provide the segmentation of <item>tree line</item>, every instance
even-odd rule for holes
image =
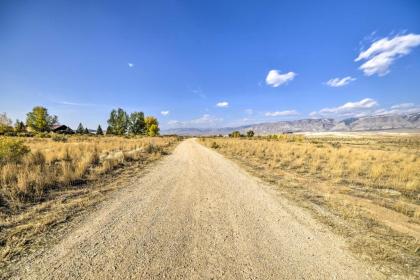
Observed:
[[[108,127],[106,131],[107,134],[120,135],[129,134],[138,135],[142,135],[155,136],[159,135],[159,124],[157,118],[150,116],[145,117],[143,112],[134,112],[129,115],[123,109],[119,108],[111,111],[110,116],[107,122],[108,123]]]
[[[240,133],[240,131],[234,131],[228,135],[228,136],[232,138],[249,137],[253,137],[255,133],[254,132],[253,130],[250,130],[246,132],[246,135]]]
[[[118,108],[111,111],[108,121],[107,120],[108,126],[106,130],[106,134],[111,135],[124,135],[128,134],[135,135],[140,135],[155,136],[159,135],[159,123],[156,117],[150,116],[145,116],[143,112],[133,112],[129,114],[122,109]],[[0,113],[0,135],[14,133],[21,133],[31,131],[38,133],[44,133],[52,131],[53,127],[58,124],[58,117],[54,115],[49,115],[47,108],[40,106],[35,106],[26,116],[26,123],[17,119],[14,125],[6,113]],[[89,129],[80,123],[75,132],[78,134],[90,134]],[[102,128],[99,124],[96,131],[96,135],[103,135],[104,133]]]

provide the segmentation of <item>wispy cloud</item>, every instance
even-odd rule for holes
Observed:
[[[265,116],[271,117],[284,116],[289,116],[298,115],[299,113],[295,110],[286,110],[284,111],[267,112],[266,111]]]
[[[252,115],[254,112],[254,110],[252,109],[245,109],[245,113],[248,115]]]
[[[413,103],[400,103],[402,104],[397,104],[392,106],[389,108],[383,108],[379,109],[374,112],[375,115],[380,115],[399,114],[407,114],[420,112],[420,105],[417,105]]]
[[[228,121],[225,123],[223,123],[223,126],[226,127],[234,127],[246,125],[253,124],[265,121],[265,119],[262,120],[251,118],[244,117],[246,118],[241,118]]]
[[[133,68],[135,65],[132,63],[127,63],[127,64],[129,68]]]
[[[361,52],[355,60],[357,62],[362,60],[366,61],[358,68],[363,71],[366,76],[376,75],[383,76],[389,73],[391,64],[397,59],[410,53],[412,49],[420,45],[420,34],[408,34],[406,35],[398,35],[392,38],[385,37],[372,43],[370,47],[366,50]]]
[[[174,120],[169,120],[167,123],[168,125],[173,126],[179,126],[183,123],[182,121]]]
[[[219,118],[211,115],[209,114],[205,114],[200,117],[195,119],[183,121],[173,120],[168,121],[168,125],[176,127],[213,127],[219,124],[223,121],[223,118]]]
[[[341,78],[337,78],[331,79],[326,82],[326,86],[327,85],[331,87],[341,87],[347,85],[351,82],[356,80],[356,78],[352,78],[351,76],[346,76],[348,77]]]
[[[163,111],[159,112],[162,114],[160,115],[166,116],[170,114],[170,113],[169,109],[168,111]]]
[[[216,105],[217,107],[222,108],[227,108],[229,105],[230,104],[226,101],[220,101],[222,102],[218,102]]]
[[[204,92],[200,86],[196,87],[186,86],[188,87],[188,91],[189,91],[203,99],[207,98],[206,94]]]
[[[66,101],[55,101],[53,102],[60,105],[73,106],[101,106],[97,104],[87,103],[70,102]]]
[[[415,104],[413,103],[402,103],[398,104],[391,106],[391,109],[403,109],[415,107]]]
[[[379,103],[375,100],[370,98],[366,98],[359,101],[353,102],[348,102],[340,106],[331,108],[324,108],[319,111],[310,113],[310,116],[314,117],[319,116],[360,116],[367,113],[371,112]]]
[[[266,84],[273,87],[277,87],[287,83],[295,78],[296,74],[297,73],[291,72],[290,72],[282,74],[277,70],[270,70],[266,78]]]
[[[202,93],[201,87],[200,89],[199,87],[197,88],[191,89],[191,93],[192,92],[196,94],[198,94]]]
[[[311,111],[313,112],[309,113],[309,116],[314,118],[319,117],[321,116],[319,115],[318,111]]]
[[[338,117],[360,117],[378,115],[386,115],[407,114],[420,112],[420,106],[413,103],[406,103],[396,104],[390,107],[386,108],[378,108],[378,103],[374,99],[367,98],[357,102],[349,102],[341,106],[333,108],[325,108],[319,111],[315,111],[308,114],[312,117],[323,117],[327,116]]]
[[[373,107],[377,105],[379,103],[373,99],[369,98],[365,98],[365,99],[355,102],[348,102],[341,106],[333,108],[325,108],[320,111],[322,113],[345,113],[350,111],[368,109]]]

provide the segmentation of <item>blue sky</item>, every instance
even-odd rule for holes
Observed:
[[[75,126],[80,122],[92,128],[100,124],[105,126],[110,109],[120,107],[125,108],[128,112],[140,110],[158,117],[163,128],[180,127],[236,126],[250,123],[318,117],[341,118],[374,114],[418,112],[420,100],[420,1],[168,1],[5,1],[0,2],[0,112],[6,112],[13,119],[25,119],[25,115],[34,105],[43,105],[63,123]]]

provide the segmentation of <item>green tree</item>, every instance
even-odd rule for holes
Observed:
[[[99,126],[98,124],[98,127],[96,133],[98,135],[103,135],[104,134],[102,129],[100,124]]]
[[[159,135],[159,130],[160,132],[159,125],[157,118],[152,116],[148,116],[146,117],[145,118],[146,132],[148,136],[155,136]]]
[[[127,131],[129,123],[129,116],[123,109],[119,108],[116,111],[115,109],[111,111],[110,116],[108,120],[108,123],[110,131],[112,131],[112,134],[119,135],[124,135]]]
[[[159,134],[159,130],[160,130],[158,126],[156,124],[152,124],[149,128],[147,132],[147,135],[152,137],[160,135]]]
[[[83,123],[79,123],[78,128],[77,126],[76,133],[79,134],[83,134],[84,132],[84,128],[82,124]]]
[[[145,129],[146,128],[144,114],[143,112],[134,112],[130,114],[129,121],[129,132],[136,135],[143,134],[146,132]]]
[[[112,129],[110,126],[108,126],[106,131],[106,135],[112,135],[113,134]]]
[[[24,132],[26,129],[25,125],[22,121],[16,120],[16,122],[14,128],[15,132]]]
[[[254,135],[254,131],[253,130],[249,130],[248,132],[247,130],[247,137],[253,137]]]
[[[239,131],[234,131],[228,135],[230,136],[229,137],[237,138],[241,137],[241,135]]]
[[[33,108],[31,112],[27,113],[26,125],[32,129],[38,132],[43,132],[50,131],[52,126],[56,124],[58,120],[56,115],[48,115],[48,111],[45,107],[37,106]]]
[[[86,127],[84,130],[84,134],[90,134],[89,129]]]

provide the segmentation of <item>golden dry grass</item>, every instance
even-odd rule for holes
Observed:
[[[215,143],[219,144],[219,150],[235,155],[260,160],[272,168],[277,168],[317,177],[322,179],[354,184],[371,188],[388,189],[394,190],[409,196],[417,196],[420,191],[420,138],[388,139],[389,142],[384,142],[384,139],[379,139],[379,144],[371,139],[310,138],[306,139],[301,136],[284,136],[278,139],[251,140],[247,139],[217,139]],[[391,145],[384,147],[387,143]]]
[[[316,218],[327,225],[334,231],[346,237],[352,250],[361,257],[369,260],[388,275],[400,275],[404,278],[420,276],[420,201],[420,139],[419,135],[407,136],[336,136],[307,137],[300,135],[282,135],[278,136],[249,138],[201,138],[202,143],[237,161],[250,172],[273,184],[278,185],[281,193],[311,211]]]
[[[50,243],[49,239],[39,238],[47,236],[52,228],[72,219],[90,206],[94,205],[105,198],[106,193],[124,185],[126,181],[138,175],[146,164],[159,158],[170,151],[179,140],[175,137],[139,137],[135,138],[115,137],[82,137],[74,136],[64,140],[57,141],[47,138],[24,138],[24,144],[30,148],[30,152],[18,161],[0,162],[0,271],[9,265],[12,260],[32,250],[36,250]]]
[[[0,200],[5,208],[18,208],[26,203],[40,200],[49,189],[60,188],[80,183],[87,179],[92,179],[112,169],[126,161],[139,160],[154,151],[158,152],[173,142],[175,138],[149,138],[97,137],[70,137],[64,142],[46,138],[26,138],[24,144],[29,147],[31,152],[23,157],[19,162],[7,162],[1,165],[0,174]]]

